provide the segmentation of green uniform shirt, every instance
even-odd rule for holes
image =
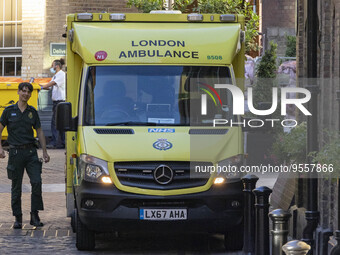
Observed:
[[[34,143],[35,141],[33,130],[32,128],[37,129],[41,127],[39,116],[35,108],[29,105],[27,107],[23,113],[20,110],[17,102],[16,104],[6,107],[3,112],[0,118],[0,122],[4,127],[7,126],[8,134],[8,138],[7,140],[10,145],[22,145]]]

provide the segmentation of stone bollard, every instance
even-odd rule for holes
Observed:
[[[244,235],[243,250],[244,254],[254,254],[255,250],[255,197],[252,191],[256,188],[256,184],[259,178],[255,175],[247,175],[242,178],[243,185],[244,187],[243,191],[244,195]]]
[[[297,240],[293,240],[285,244],[282,248],[282,249],[286,254],[287,255],[306,255],[309,251],[311,248],[311,246],[302,241]]]
[[[283,245],[287,242],[287,238],[289,230],[288,224],[290,216],[292,215],[288,212],[281,209],[276,209],[269,213],[269,218],[270,217],[273,223],[273,230],[271,230],[272,236],[272,255],[282,255],[284,254],[282,250]]]
[[[255,247],[255,255],[270,255],[269,238],[269,219],[268,215],[269,211],[269,197],[272,192],[270,188],[263,186],[255,189],[253,191],[256,197],[256,202],[255,206],[256,210],[256,224]]]

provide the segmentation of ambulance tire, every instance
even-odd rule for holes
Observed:
[[[95,247],[95,232],[92,231],[87,229],[87,228],[80,220],[78,214],[76,216],[76,246],[78,250],[86,251],[90,251],[94,249]]]
[[[226,251],[237,251],[242,250],[243,246],[243,231],[229,231],[231,232],[226,232],[224,236],[224,244]]]
[[[76,209],[74,209],[71,215],[71,225],[73,233],[76,233],[76,223],[77,213]]]

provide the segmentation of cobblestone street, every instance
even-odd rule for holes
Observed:
[[[43,165],[43,197],[45,210],[40,212],[40,217],[45,226],[35,229],[29,224],[30,216],[30,184],[26,172],[24,177],[23,186],[22,202],[23,214],[23,229],[19,230],[13,229],[14,217],[12,216],[10,202],[10,180],[7,179],[7,173],[6,169],[8,156],[4,159],[0,159],[0,202],[2,206],[0,208],[0,254],[39,254],[43,255],[48,254],[226,254],[223,245],[223,236],[219,235],[197,234],[189,234],[173,235],[158,233],[126,233],[121,236],[117,237],[112,234],[97,235],[96,250],[92,252],[81,252],[76,249],[75,244],[75,236],[70,226],[70,218],[66,217],[64,186],[64,150],[48,150],[51,157],[51,162]],[[229,253],[236,255],[242,253]],[[42,152],[38,151],[40,157]]]

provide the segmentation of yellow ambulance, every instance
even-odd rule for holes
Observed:
[[[72,216],[72,225],[76,233],[76,245],[79,250],[91,250],[95,248],[95,234],[100,232],[146,230],[173,231],[193,230],[224,234],[226,250],[238,250],[242,248],[243,236],[243,186],[237,168],[243,161],[243,134],[240,126],[213,127],[214,119],[232,119],[237,122],[239,116],[233,115],[233,102],[231,93],[215,84],[232,84],[243,90],[244,64],[244,17],[240,15],[198,14],[182,14],[176,11],[164,12],[155,11],[149,14],[133,13],[78,13],[67,16],[67,101],[59,106],[57,112],[57,129],[67,131],[66,158],[66,191],[68,216]]]

